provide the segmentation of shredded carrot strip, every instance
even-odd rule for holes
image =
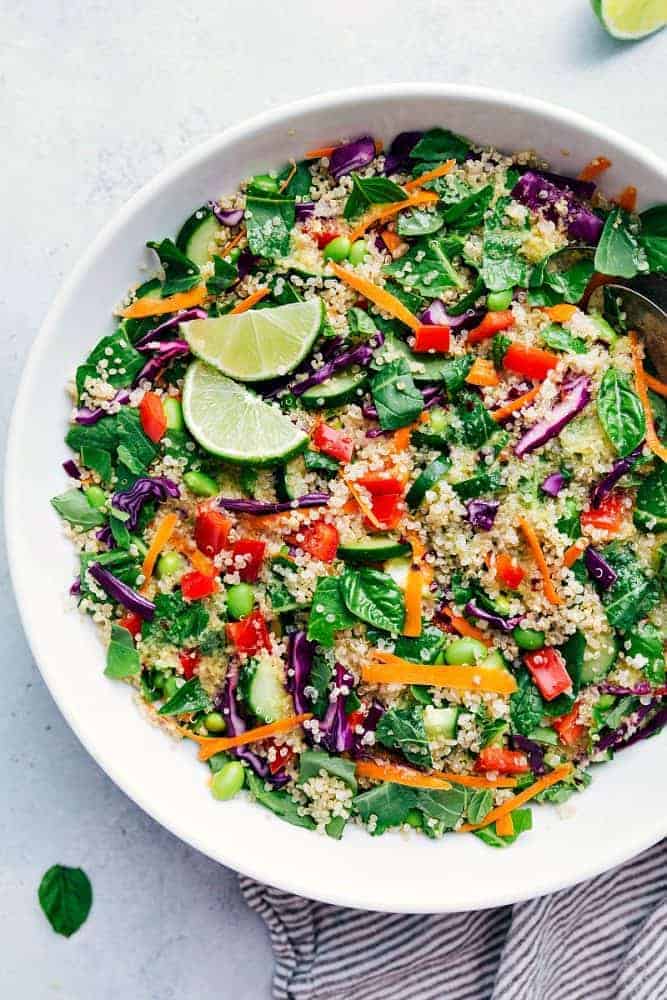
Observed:
[[[645,372],[644,373],[644,377],[647,388],[651,389],[654,392],[662,396],[667,397],[667,384],[661,381]]]
[[[226,244],[219,253],[218,256],[225,257],[241,242],[245,235],[244,229],[240,229],[242,230]]]
[[[409,768],[387,762],[361,760],[356,763],[355,768],[357,777],[389,782],[413,787],[437,789],[445,790],[451,788],[451,784],[438,775],[418,772]]]
[[[464,618],[455,614],[448,607],[444,606],[441,609],[443,614],[445,614],[449,620],[451,625],[460,635],[475,639],[483,643],[489,648],[493,647],[493,643],[485,633],[470,623]]]
[[[358,292],[381,309],[389,313],[412,329],[416,331],[420,324],[419,320],[396,298],[383,288],[347,269],[342,267],[336,263],[330,261],[330,266],[334,274],[342,281]],[[351,235],[350,239],[357,238]]]
[[[320,147],[307,151],[304,155],[304,159],[308,160],[317,159],[324,157],[330,157],[331,155],[338,147],[337,145],[333,145]]]
[[[511,694],[518,688],[513,677],[507,670],[468,665],[428,666],[409,662],[384,651],[374,649],[370,651],[371,662],[361,665],[362,678],[365,682],[373,684],[395,684],[404,685],[413,684],[430,686],[451,687],[463,690],[489,691],[501,694]]]
[[[511,812],[503,816],[499,817],[496,821],[496,833],[500,836],[512,836],[514,833],[514,824]]]
[[[656,432],[650,401],[648,396],[646,376],[644,370],[641,349],[636,331],[629,331],[628,336],[631,348],[634,366],[636,390],[642,404],[645,416],[646,426],[646,442],[655,455],[659,457],[663,462],[667,462],[667,447],[660,441]]]
[[[255,305],[269,294],[270,290],[268,287],[263,287],[258,289],[253,293],[235,305],[231,311],[230,309],[230,314],[238,315],[252,309]]]
[[[370,504],[368,504],[354,481],[343,479],[361,511],[374,527],[381,529],[385,527],[375,515]]]
[[[409,637],[418,637],[421,633],[422,605],[423,575],[418,565],[413,565],[409,570],[405,592],[405,616],[403,634]]]
[[[376,153],[376,155],[380,155],[382,152],[384,148],[384,144],[382,140],[375,140],[374,144]]]
[[[153,572],[157,559],[171,537],[180,519],[176,513],[166,514],[159,524],[143,562],[142,571],[145,581],[142,589],[146,587]]]
[[[289,185],[297,170],[296,163],[294,160],[290,160],[291,168],[286,178],[281,184],[279,188],[279,193],[284,192]]]
[[[349,235],[349,239],[353,242],[364,234],[368,228],[379,222],[383,222],[391,218],[403,209],[423,205],[434,204],[438,201],[438,197],[434,192],[422,191],[418,190],[408,196],[405,200],[379,205],[369,211],[360,221]]]
[[[458,828],[458,832],[468,832],[486,827],[513,811],[547,788],[567,777],[572,772],[572,765],[566,764],[560,766],[553,771],[541,778],[525,789],[490,811],[481,823],[473,824],[465,824]]]
[[[404,186],[406,190],[410,191],[421,188],[425,184],[433,180],[449,173],[455,167],[455,160],[448,160],[436,168],[430,170],[407,182]]]
[[[531,523],[525,517],[519,517],[518,522],[533,556],[535,562],[541,574],[543,582],[543,591],[545,596],[549,602],[555,605],[559,605],[563,603],[563,599],[556,591],[551,580],[548,567],[537,535]]]
[[[410,444],[411,433],[413,429],[413,424],[397,429],[393,436],[393,447],[396,452],[406,451]]]
[[[155,299],[147,297],[138,299],[126,308],[120,311],[119,316],[130,319],[139,319],[176,311],[201,304],[206,298],[207,293],[205,285],[200,285],[190,291],[176,294],[162,299]]]
[[[634,212],[636,208],[637,198],[637,187],[630,185],[623,189],[615,200],[621,208],[628,212]]]
[[[578,176],[579,180],[589,181],[595,179],[602,173],[611,167],[612,161],[606,157],[601,155],[594,158],[588,163],[584,167]]]
[[[402,242],[398,234],[393,231],[385,228],[380,234],[383,242],[389,251],[393,253],[401,246]]]
[[[476,358],[465,380],[469,384],[482,387],[485,386],[494,386],[499,384],[499,377],[491,361],[487,359]]]
[[[500,422],[506,419],[515,412],[530,404],[537,396],[541,387],[540,383],[521,396],[509,402],[496,410],[491,412],[492,419],[496,422]]]
[[[224,751],[251,743],[264,740],[274,735],[291,731],[313,717],[311,713],[304,713],[279,720],[275,722],[252,729],[247,730],[239,735],[230,737],[202,737],[188,731],[184,731],[184,735],[200,744],[199,759],[205,761],[219,752]]]
[[[189,544],[180,536],[175,532],[171,539],[171,544],[173,548],[187,557],[194,569],[206,576],[214,576],[218,574],[214,563],[193,545]]]
[[[577,311],[577,306],[565,303],[544,307],[541,309],[553,322],[562,323],[569,322]]]
[[[468,787],[480,789],[491,788],[512,788],[516,786],[516,779],[508,777],[500,777],[496,779],[489,779],[481,775],[468,775],[446,772],[438,772],[441,777],[446,779],[455,784],[459,784]]]
[[[570,568],[580,557],[587,547],[589,543],[588,539],[580,538],[569,547],[565,552],[563,560],[563,563],[566,568]]]

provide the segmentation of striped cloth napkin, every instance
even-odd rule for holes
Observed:
[[[241,877],[241,888],[247,902],[265,921],[271,937],[275,961],[272,997],[282,1000],[341,1000],[362,997],[366,1000],[667,1000],[667,839],[624,866],[562,892],[505,908],[447,915],[382,914],[341,908],[297,897]]]

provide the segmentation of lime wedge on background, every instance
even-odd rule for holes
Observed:
[[[233,381],[200,361],[194,361],[188,368],[184,382],[182,400],[184,419],[190,433],[205,450],[234,463],[260,465],[286,460],[303,449],[308,441],[308,436],[274,405],[265,402],[257,394]]]
[[[640,39],[667,25],[667,0],[591,0],[593,9],[605,29],[615,38],[625,40]]]
[[[181,330],[194,354],[228,376],[241,381],[260,381],[289,373],[306,357],[321,329],[324,315],[324,304],[318,298],[271,308],[251,310],[237,315],[231,314],[181,324]]]

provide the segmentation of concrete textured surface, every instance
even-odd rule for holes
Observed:
[[[629,47],[604,36],[586,1],[484,0],[338,0],[334,3],[223,0],[193,5],[172,0],[22,0],[19,4],[1,0],[0,137],[3,200],[0,257],[2,313],[0,411],[4,430],[27,350],[59,284],[100,227],[133,192],[171,160],[224,127],[269,106],[328,89],[401,80],[478,83],[533,94],[585,112],[665,154],[664,73],[667,32]],[[60,716],[40,678],[22,634],[8,580],[1,575],[2,698],[0,705],[0,994],[18,1000],[171,1000],[203,995],[247,1000],[269,996],[271,954],[264,927],[242,902],[234,875],[176,840],[133,805],[89,758]],[[92,880],[96,899],[88,924],[69,941],[53,934],[35,903],[41,873],[56,861],[85,867]],[[30,457],[26,456],[26,489],[30,481]]]

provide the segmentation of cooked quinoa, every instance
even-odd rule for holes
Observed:
[[[667,240],[653,221],[667,206],[637,217],[627,191],[616,205],[598,192],[593,168],[578,179],[555,176],[533,152],[507,154],[478,146],[442,128],[397,135],[387,149],[368,136],[314,152],[198,208],[175,237],[153,243],[156,274],[124,297],[115,326],[79,365],[72,382],[67,491],[52,501],[81,560],[71,597],[97,624],[107,651],[106,676],[131,684],[151,721],[198,744],[216,799],[230,798],[245,786],[258,803],[292,823],[339,839],[351,821],[375,835],[397,827],[434,836],[470,829],[491,846],[504,846],[532,827],[528,799],[561,803],[590,783],[593,766],[660,730],[667,717],[665,664],[667,564],[667,393],[613,297],[605,296],[604,314],[586,310],[593,275],[664,270]],[[322,315],[301,359],[246,381],[297,444],[281,456],[257,460],[251,426],[227,426],[235,441],[234,462],[213,453],[185,402],[187,381],[204,368],[199,347],[232,329],[227,317],[245,315],[248,332],[265,308],[288,329],[291,316]],[[207,418],[223,430],[227,416],[213,404]]]

